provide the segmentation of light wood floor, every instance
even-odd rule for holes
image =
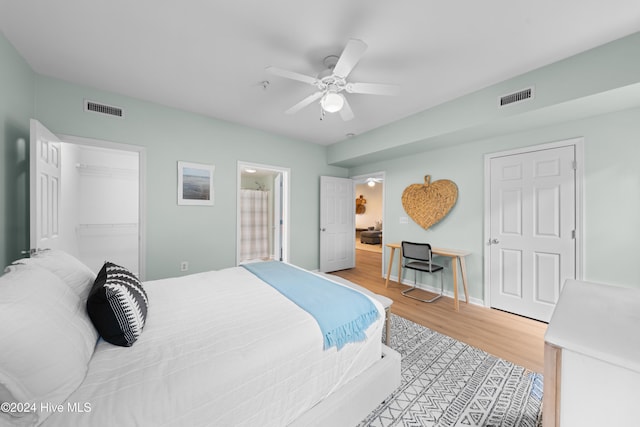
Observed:
[[[381,276],[381,254],[356,249],[356,268],[332,273],[368,288],[373,292],[384,295],[394,300],[391,311],[396,314],[485,351],[489,353],[537,372],[543,372],[543,362],[544,334],[548,324],[497,310],[460,302],[460,312],[454,311],[452,298],[443,297],[433,303],[425,303],[402,296],[401,292],[406,286],[390,281],[389,288],[385,288],[385,281]]]

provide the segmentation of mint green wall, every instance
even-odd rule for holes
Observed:
[[[147,157],[147,279],[179,275],[179,261],[189,260],[191,272],[234,265],[235,257],[236,164],[238,160],[291,168],[291,261],[308,268],[318,267],[319,175],[353,176],[386,170],[385,193],[385,240],[389,242],[410,238],[428,240],[437,245],[471,250],[468,265],[472,298],[483,299],[484,154],[581,136],[585,138],[584,232],[584,279],[640,287],[632,258],[640,251],[640,227],[635,217],[640,210],[640,143],[640,56],[633,54],[640,37],[638,33],[616,42],[491,87],[328,148],[307,144],[221,121],[36,75],[0,34],[0,122],[3,148],[0,154],[3,175],[0,195],[3,241],[0,258],[6,265],[28,246],[28,154],[21,140],[28,140],[30,116],[36,117],[55,132],[145,146]],[[459,185],[459,200],[449,216],[427,232],[414,224],[399,224],[399,216],[405,216],[399,199],[406,185],[422,181],[424,174],[432,174],[432,180],[451,179]],[[176,162],[182,160],[215,164],[215,207],[177,207],[176,202]],[[536,83],[536,99],[500,113],[485,111],[498,95],[530,85]],[[127,111],[124,121],[82,112],[82,103],[85,98],[123,107]],[[544,92],[553,88],[553,96]]]
[[[293,140],[222,121],[114,94],[100,91],[36,75],[36,117],[55,133],[94,138],[146,147],[147,165],[147,279],[178,275],[180,262],[184,260],[189,261],[190,273],[235,265],[236,247],[236,210],[237,160],[290,168],[291,172],[291,236],[290,261],[305,268],[318,269],[319,180],[320,175],[346,176],[347,169],[327,165],[325,147]],[[211,207],[193,206],[177,206],[176,199],[177,178],[176,169],[177,160],[214,164],[215,205]],[[122,107],[125,111],[124,120],[83,112],[83,98]]]
[[[475,140],[543,126],[640,106],[640,57],[638,51],[640,32],[458,98],[328,147],[328,159],[330,164],[349,167],[380,161],[390,158],[415,154],[429,150]],[[534,87],[534,98],[528,101],[499,108],[498,103],[499,97],[532,86]]]
[[[484,238],[484,155],[489,153],[584,136],[585,157],[584,172],[583,234],[584,258],[583,278],[590,281],[640,287],[636,261],[640,248],[640,178],[640,107],[545,127],[494,137],[427,151],[414,155],[352,168],[349,174],[357,176],[372,172],[385,171],[385,208],[384,229],[386,242],[398,242],[404,239],[430,242],[435,246],[462,249],[473,252],[467,261],[471,298],[483,300]],[[459,200],[446,218],[428,230],[424,230],[409,219],[409,224],[399,224],[399,218],[406,215],[401,203],[401,194],[408,185],[422,182],[424,174],[430,174],[433,180],[450,179],[459,187]],[[445,288],[452,292],[450,277]],[[389,259],[387,251],[385,265]]]
[[[638,51],[640,32],[459,98],[329,147],[328,158],[331,164],[350,167],[350,177],[385,170],[385,242],[413,239],[430,242],[437,246],[464,249],[473,252],[467,261],[471,297],[480,302],[484,294],[484,185],[484,155],[490,153],[584,136],[583,267],[582,276],[585,280],[640,287],[640,281],[634,261],[640,251],[640,223],[637,219],[640,208],[640,58]],[[408,185],[422,182],[425,174],[430,174],[433,180],[451,179],[459,186],[458,203],[444,220],[425,231],[410,220],[408,224],[399,224],[399,218],[406,215],[401,204],[401,194]],[[531,86],[535,86],[535,97],[531,100],[499,109],[497,105],[498,96]],[[450,279],[446,289],[452,292]]]
[[[291,172],[290,224],[291,228],[290,261],[306,268],[315,269],[319,264],[319,175],[346,176],[347,169],[327,165],[325,147],[293,140],[215,119],[69,83],[35,74],[1,33],[0,35],[0,134],[2,138],[0,201],[2,240],[0,260],[3,266],[20,256],[20,251],[29,248],[28,155],[29,119],[35,117],[55,133],[86,137],[145,147],[147,159],[146,278],[151,279],[178,275],[180,261],[189,260],[190,273],[235,265],[236,249],[236,166],[238,160],[289,168]],[[215,207],[176,206],[177,160],[215,164]],[[84,98],[125,108],[125,119],[110,118],[82,111]]]
[[[21,256],[21,251],[29,248],[28,231],[29,226],[28,191],[29,186],[28,173],[29,159],[28,155],[29,119],[33,116],[34,102],[34,91],[33,86],[34,74],[29,66],[8,42],[0,32],[0,228],[2,240],[0,246],[0,269]]]

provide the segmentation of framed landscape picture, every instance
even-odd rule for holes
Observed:
[[[214,165],[210,165],[178,161],[178,205],[208,205],[210,206],[214,204],[214,190],[213,183]]]

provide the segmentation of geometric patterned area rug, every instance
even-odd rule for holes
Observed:
[[[542,423],[542,375],[528,370],[391,313],[391,335],[390,346],[401,354],[401,386],[382,404],[360,423],[358,427],[373,426],[481,426],[540,427]]]

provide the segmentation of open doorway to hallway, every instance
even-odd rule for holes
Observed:
[[[384,172],[377,172],[371,174],[354,177],[356,200],[356,220],[355,245],[356,249],[382,254],[384,233],[383,235],[384,199]]]

